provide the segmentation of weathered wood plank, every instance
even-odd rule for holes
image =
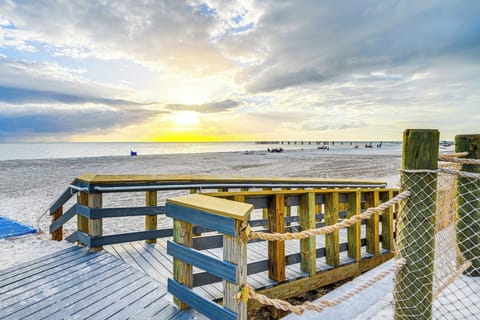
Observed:
[[[102,236],[103,230],[103,221],[100,217],[99,219],[88,219],[88,233],[90,237]],[[89,194],[88,197],[88,207],[91,208],[101,208],[102,206],[102,194]],[[89,250],[93,252],[98,251],[104,249],[100,246],[94,247],[90,246]]]
[[[85,216],[77,215],[77,230],[84,233],[88,234],[88,220]],[[77,196],[77,203],[81,205],[89,207],[88,206],[88,193],[84,192],[79,192]]]
[[[432,319],[433,284],[434,266],[435,230],[436,196],[437,192],[437,173],[423,174],[402,172],[401,189],[410,191],[414,196],[409,198],[404,202],[400,213],[397,237],[402,240],[398,242],[398,252],[399,256],[406,259],[406,263],[404,267],[398,269],[396,273],[395,289],[396,293],[395,314],[397,319],[415,318]],[[439,142],[439,130],[406,129],[403,134],[402,153],[402,169],[411,170],[435,170],[438,166]]]
[[[173,263],[173,267],[174,279],[179,283],[188,287],[189,288],[193,288],[193,272],[192,265],[186,263],[180,260],[181,259],[174,258]],[[174,229],[173,240],[177,243],[184,246],[192,247],[192,224],[179,220],[174,219]],[[179,309],[185,309],[188,307],[180,298],[179,300],[175,294],[174,296],[174,301]],[[168,207],[167,212],[168,214]]]
[[[379,232],[379,214],[375,212],[367,222],[366,228],[367,246],[366,251],[376,256],[380,255]],[[377,207],[379,204],[379,191],[373,191],[366,193],[366,207],[368,208],[373,207]]]
[[[215,303],[200,296],[195,293],[189,288],[174,280],[168,278],[168,291],[173,295],[182,301],[183,304],[189,305],[196,310],[205,315],[213,319],[237,320],[237,314]]]
[[[155,230],[157,229],[157,216],[155,215],[149,215],[145,216],[145,229],[146,231]],[[155,191],[147,191],[146,194],[146,206],[149,207],[156,207],[157,205],[157,192]],[[146,243],[156,243],[156,238],[146,239]]]
[[[393,207],[390,207],[382,212],[381,216],[382,232],[382,248],[390,251],[394,250],[394,230]],[[386,202],[392,198],[393,198],[393,190],[388,190],[390,191],[380,192],[380,199],[382,203]]]
[[[358,262],[361,260],[361,222],[359,221],[354,225],[348,228],[348,256]],[[348,199],[347,218],[357,215],[361,213],[361,195],[359,191],[354,193],[348,193]]]
[[[236,269],[234,282],[224,277],[223,285],[224,289],[223,298],[223,305],[230,310],[236,313],[237,315],[236,319],[241,320],[247,320],[247,302],[242,300],[238,301],[236,299],[236,294],[241,290],[242,286],[247,284],[247,243],[242,240],[240,236],[233,237],[228,235],[224,236],[223,258],[225,261],[234,265]],[[237,220],[236,223],[236,234],[241,235],[243,225],[241,221]]]
[[[63,229],[61,225],[55,230],[56,231],[51,232],[51,238],[52,240],[61,241],[63,238]],[[52,213],[51,219],[51,223],[53,224],[62,216],[63,212],[63,207],[60,207]]]
[[[333,232],[325,236],[326,258],[326,263],[334,267],[338,267],[340,263],[339,235],[339,234],[338,230]],[[332,192],[334,193],[325,194],[325,225],[332,225],[338,223],[339,201],[338,192]]]
[[[247,215],[249,213],[253,210],[253,206],[249,204],[217,198],[207,196],[199,194],[191,194],[186,196],[171,198],[167,199],[167,204],[174,204],[185,207],[190,208],[223,217],[236,219],[237,220],[246,221]]]
[[[269,274],[270,278],[278,282],[285,281],[285,241],[268,241]],[[271,198],[268,210],[269,228],[270,232],[276,232],[283,233],[285,228],[284,220],[285,204],[285,199],[283,194],[278,194]]]
[[[315,193],[309,193],[300,197],[300,205],[298,208],[300,219],[300,225],[302,230],[314,229],[316,225],[315,216]],[[301,268],[301,270],[308,273],[312,275],[316,273],[316,251],[315,244],[316,246],[315,235],[306,239],[300,240]]]

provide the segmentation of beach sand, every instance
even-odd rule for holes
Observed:
[[[16,160],[0,161],[0,215],[43,230],[48,230],[50,216],[46,215],[37,225],[37,220],[48,207],[67,187],[78,176],[85,173],[108,174],[204,174],[231,176],[272,176],[362,179],[385,181],[392,187],[397,187],[399,176],[397,171],[400,166],[400,155],[373,149],[366,154],[338,154],[313,150],[286,151],[282,153],[257,152],[247,155],[237,152],[141,156],[137,157],[109,157],[62,159]],[[63,242],[48,241],[48,234],[35,235],[0,241],[1,269],[21,263],[63,248],[70,244]],[[144,217],[118,219],[104,219],[104,234],[143,230]],[[117,206],[139,206],[144,204],[144,193],[125,193],[121,194],[105,194],[104,199],[104,207]],[[183,194],[186,191],[169,191],[159,193],[159,204],[166,198]],[[64,227],[65,234],[69,235],[76,229],[75,218]],[[167,226],[172,223],[166,219],[159,219],[159,225]]]

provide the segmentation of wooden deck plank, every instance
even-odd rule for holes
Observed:
[[[84,280],[78,275],[89,272],[89,276],[93,277],[99,275],[99,272],[109,272],[111,268],[122,264],[121,260],[103,255],[105,263],[100,263],[86,271],[85,265],[79,264],[76,266],[69,269],[69,274],[62,276],[53,275],[40,279],[43,281],[34,282],[29,285],[21,285],[9,291],[4,293],[0,296],[0,300],[3,303],[9,303],[9,300],[15,299],[15,300],[19,301],[27,299],[39,294],[45,295],[44,291],[53,287],[60,291],[66,290],[75,285]],[[95,260],[95,262],[102,262],[99,260]]]
[[[57,276],[61,275],[66,274],[65,270],[77,264],[85,259],[87,260],[95,258],[91,255],[86,255],[85,252],[81,252],[78,254],[73,255],[75,256],[70,256],[65,259],[60,259],[59,262],[50,264],[45,266],[39,266],[37,270],[32,270],[23,274],[18,275],[14,277],[11,277],[5,280],[2,279],[2,283],[0,286],[0,295],[18,286],[24,286],[39,280],[49,275],[56,274]]]
[[[5,269],[0,271],[0,279],[5,280],[9,279],[9,278],[14,276],[21,275],[32,270],[37,270],[38,266],[45,265],[51,263],[57,263],[60,255],[68,255],[74,253],[78,254],[82,251],[82,247],[78,246],[73,246],[73,247],[62,250],[56,252],[39,258],[29,262],[30,263],[23,264]]]
[[[128,272],[129,266],[123,263],[121,265],[99,276],[90,278],[85,280],[80,280],[78,284],[70,284],[72,288],[62,295],[53,295],[44,299],[33,308],[35,312],[28,316],[32,319],[46,318],[44,319],[61,319],[65,317],[62,311],[62,308],[76,303],[77,299],[81,299],[86,296],[88,296],[90,291],[97,290],[101,290],[117,282],[123,281],[133,275],[124,274]]]

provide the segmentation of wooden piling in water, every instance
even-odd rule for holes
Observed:
[[[473,264],[470,268],[466,270],[465,275],[480,277],[480,184],[480,180],[462,177],[458,177],[457,182],[456,198],[457,204],[457,240],[462,254]],[[457,135],[455,138],[455,152],[468,152],[467,159],[480,159],[480,134],[472,135]],[[461,170],[467,172],[480,173],[480,165],[462,164]]]
[[[406,265],[397,270],[395,285],[395,319],[431,319],[432,315],[434,256],[437,173],[403,172],[401,184],[401,189],[410,191],[411,195],[405,202],[400,213],[398,231],[398,252],[399,256],[406,259]],[[439,142],[439,130],[406,129],[403,136],[402,165],[402,170],[437,170]]]

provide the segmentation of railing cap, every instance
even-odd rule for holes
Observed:
[[[233,218],[237,220],[246,221],[248,213],[250,213],[253,209],[253,205],[234,201],[216,198],[199,194],[191,194],[189,195],[166,199],[168,204],[169,203],[187,207],[206,212],[226,217]]]
[[[195,175],[99,175],[91,173],[86,173],[76,178],[80,181],[94,184],[98,183],[105,184],[116,184],[120,183],[124,184],[133,183],[177,182],[214,183],[271,183],[275,184],[290,183],[313,183],[336,184],[370,184],[375,185],[387,183],[382,181],[359,180],[337,179],[312,178],[308,177],[270,177],[248,176],[244,177],[234,176]]]

